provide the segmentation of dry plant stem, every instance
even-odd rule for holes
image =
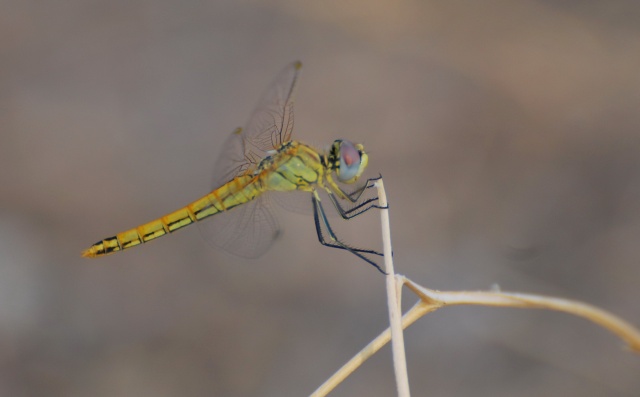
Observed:
[[[395,271],[393,265],[393,253],[391,243],[389,213],[388,204],[384,187],[383,180],[379,179],[375,184],[378,191],[378,197],[380,206],[384,208],[380,210],[381,216],[381,225],[383,244],[383,248],[386,276],[387,303],[389,312],[393,359],[397,390],[398,397],[410,397],[410,391],[409,386],[403,335],[403,329],[401,323],[401,284],[396,285]]]
[[[390,328],[387,328],[337,371],[328,379],[315,391],[311,395],[311,397],[322,397],[326,396],[369,358],[372,356],[390,341],[391,337],[391,333]],[[405,329],[416,321],[421,317],[430,311],[436,310],[436,307],[425,305],[423,301],[418,301],[402,318],[402,328]],[[401,281],[404,278],[398,277]]]
[[[404,278],[403,282],[426,303],[439,307],[464,304],[471,305],[497,306],[521,308],[554,310],[569,313],[589,320],[607,329],[627,343],[629,349],[636,353],[640,353],[640,331],[629,323],[614,315],[604,310],[588,304],[572,300],[521,293],[495,292],[472,291],[444,292],[428,289],[414,283],[410,280]]]
[[[640,353],[640,331],[627,322],[599,308],[580,302],[563,299],[526,294],[498,292],[470,292],[465,291],[457,292],[446,292],[427,289],[402,276],[396,276],[398,286],[404,284],[421,298],[402,318],[402,328],[405,329],[426,314],[445,306],[468,304],[490,306],[557,310],[585,318],[606,328],[626,342],[630,350],[636,353]],[[389,341],[391,333],[388,328],[366,346],[311,395],[315,397],[325,396]]]

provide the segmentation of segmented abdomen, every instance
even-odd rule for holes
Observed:
[[[81,253],[83,257],[95,257],[105,255],[136,246],[175,231],[198,221],[252,200],[262,193],[262,190],[257,177],[247,175],[238,177],[194,202],[176,211],[150,222],[99,241]]]

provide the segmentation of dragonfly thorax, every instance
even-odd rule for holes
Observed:
[[[309,146],[296,141],[288,141],[279,146],[274,154],[264,157],[258,165],[254,175],[258,176],[259,184],[263,190],[289,191],[296,190],[311,191],[321,178],[324,171],[321,162],[321,155],[314,149]]]
[[[289,141],[282,144],[276,149],[271,150],[266,152],[267,155],[260,161],[255,169],[252,174],[257,175],[261,173],[262,171],[271,169],[273,166],[277,158],[281,156],[293,147],[298,145],[298,143],[293,141]]]

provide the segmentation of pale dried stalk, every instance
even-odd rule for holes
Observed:
[[[444,292],[427,289],[403,277],[403,282],[425,302],[438,307],[456,305],[476,305],[555,310],[579,316],[598,324],[616,335],[626,343],[631,351],[640,354],[640,331],[629,323],[614,315],[604,310],[588,304],[573,300],[519,293],[472,291]]]
[[[323,397],[327,395],[369,358],[375,354],[381,348],[388,343],[391,338],[391,333],[390,328],[387,328],[337,371],[328,379],[315,391],[311,395],[311,397]],[[437,306],[430,309],[419,300],[418,303],[402,317],[402,329],[405,329],[429,311],[437,310]]]
[[[387,302],[389,315],[392,345],[392,352],[398,397],[410,397],[410,393],[404,344],[403,329],[401,323],[402,312],[401,305],[401,285],[396,284],[395,272],[393,264],[393,258],[390,231],[389,213],[387,200],[382,179],[375,182],[378,192],[378,198],[381,208],[381,225],[383,244],[383,248],[386,276],[386,280]]]
[[[402,324],[403,330],[426,314],[445,306],[462,305],[466,304],[471,305],[496,306],[522,308],[556,310],[579,316],[598,324],[616,335],[625,342],[630,351],[640,354],[640,331],[629,323],[606,311],[588,304],[571,300],[527,294],[501,292],[465,291],[454,292],[433,290],[425,288],[402,276],[396,275],[398,286],[404,284],[421,298],[402,318]],[[391,333],[389,327],[379,335],[340,369],[319,388],[312,396],[317,397],[325,396],[369,358],[373,355],[389,341]]]

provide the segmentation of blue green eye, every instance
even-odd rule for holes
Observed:
[[[351,142],[343,140],[340,145],[340,166],[338,176],[338,180],[342,182],[347,182],[359,176],[359,172],[361,163],[361,154]]]

